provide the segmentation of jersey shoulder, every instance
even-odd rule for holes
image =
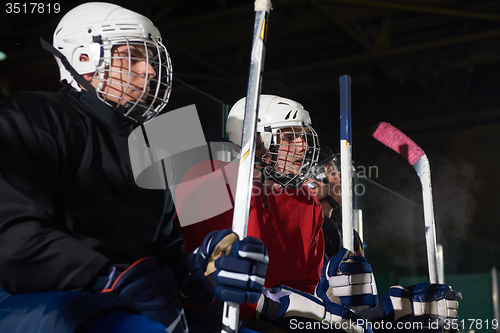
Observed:
[[[57,92],[21,92],[15,93],[3,100],[0,106],[0,117],[10,117],[18,121],[29,123],[30,126],[40,129],[54,129],[54,126],[60,125],[66,127],[81,121],[83,117],[80,111],[83,107],[74,94],[64,90]]]

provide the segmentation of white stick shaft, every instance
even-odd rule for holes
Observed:
[[[436,235],[434,214],[431,181],[430,166],[429,161],[426,155],[424,155],[413,165],[420,179],[422,187],[423,203],[424,214],[425,232],[429,273],[430,282],[434,284],[439,282],[437,263],[437,248]]]
[[[491,270],[491,285],[492,295],[493,315],[493,319],[498,321],[496,322],[500,322],[500,309],[499,298],[498,277],[497,270],[495,266],[493,266]],[[500,327],[498,327],[493,331],[496,333],[500,333]]]
[[[437,255],[436,253],[437,259],[438,279],[439,284],[445,284],[445,282],[444,275],[445,277],[444,270],[444,256],[443,247],[441,244],[437,244]]]
[[[266,18],[268,13],[265,11],[257,11],[255,15],[254,38],[252,49],[249,81],[245,109],[245,113],[241,146],[242,148],[238,173],[232,229],[242,239],[246,237],[253,179],[253,173],[255,157],[255,142],[259,100],[262,74],[264,62]]]
[[[340,90],[340,142],[341,166],[342,220],[342,237],[343,247],[354,252],[353,237],[353,204],[352,181],[352,149],[351,116],[351,77],[348,75],[344,75],[339,78]]]
[[[225,302],[224,304],[222,321],[223,327],[222,333],[223,332],[237,332],[238,330],[239,312],[239,306],[237,303],[229,302]]]
[[[352,146],[345,140],[341,140],[341,178],[342,200],[342,228],[343,238],[342,236],[343,247],[350,251],[354,251],[353,236],[353,204],[352,181]]]
[[[253,41],[251,56],[251,61],[243,127],[240,162],[238,173],[232,229],[238,235],[241,240],[246,237],[252,190],[255,153],[255,142],[261,84],[264,61],[266,30],[267,32],[267,18],[271,7],[270,0],[257,0],[255,3],[255,15]],[[239,305],[231,302],[225,302],[223,310],[222,325],[222,333],[237,333],[239,320]]]
[[[360,209],[353,209],[353,222],[354,230],[357,231],[358,234],[362,244],[363,242],[364,244],[364,240],[363,233],[364,235],[363,224],[363,217],[362,210]]]

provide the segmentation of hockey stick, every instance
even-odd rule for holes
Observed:
[[[374,132],[372,136],[381,143],[395,151],[407,160],[414,168],[420,180],[422,188],[425,229],[425,233],[430,283],[438,283],[437,255],[436,246],[436,236],[434,214],[432,194],[430,168],[429,160],[422,149],[406,135],[389,123],[381,122]]]
[[[351,122],[351,77],[348,75],[344,75],[339,78],[340,88],[340,142],[341,164],[341,180],[342,224],[342,236],[343,247],[350,251],[354,252],[353,237],[353,204],[352,181],[352,145]]]
[[[265,46],[265,42],[267,30],[267,20],[271,6],[270,0],[255,0],[255,18],[252,51],[251,52],[251,61],[243,127],[240,158],[235,197],[232,230],[242,239],[246,237],[252,190],[256,143],[256,131],[258,116],[259,99],[264,62]],[[230,333],[238,331],[239,309],[238,304],[230,302],[225,302],[223,310],[222,327],[222,332],[226,332]]]

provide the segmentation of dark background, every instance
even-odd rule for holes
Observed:
[[[431,163],[438,242],[444,246],[445,274],[488,272],[499,259],[500,208],[497,202],[500,182],[497,173],[500,148],[500,2],[480,0],[393,0],[274,0],[270,17],[262,92],[290,98],[301,102],[310,113],[321,141],[338,151],[339,141],[339,75],[348,74],[352,77],[352,106],[353,158],[356,165],[374,181],[406,198],[405,199],[360,178],[358,190],[365,193],[356,199],[356,205],[364,211],[366,254],[375,271],[402,276],[427,274],[420,183],[413,169],[403,158],[370,137],[374,127],[381,121],[389,122],[404,132],[424,149]],[[147,16],[159,27],[172,59],[175,80],[171,99],[166,111],[195,103],[198,108],[207,139],[212,140],[222,132],[222,106],[217,100],[230,106],[246,94],[254,16],[252,1],[206,0],[201,1],[177,0],[112,1]],[[0,63],[0,90],[2,98],[19,90],[56,90],[60,88],[57,66],[52,56],[40,47],[39,36],[51,41],[53,31],[61,15],[22,14],[6,15],[3,6],[0,21],[0,49],[9,57]],[[82,2],[60,1],[63,13]]]

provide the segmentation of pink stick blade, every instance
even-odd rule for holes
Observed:
[[[381,122],[376,129],[372,135],[374,138],[386,146],[394,150],[404,158],[412,165],[416,163],[425,153],[420,147],[407,136],[398,129],[390,124],[385,122]]]

